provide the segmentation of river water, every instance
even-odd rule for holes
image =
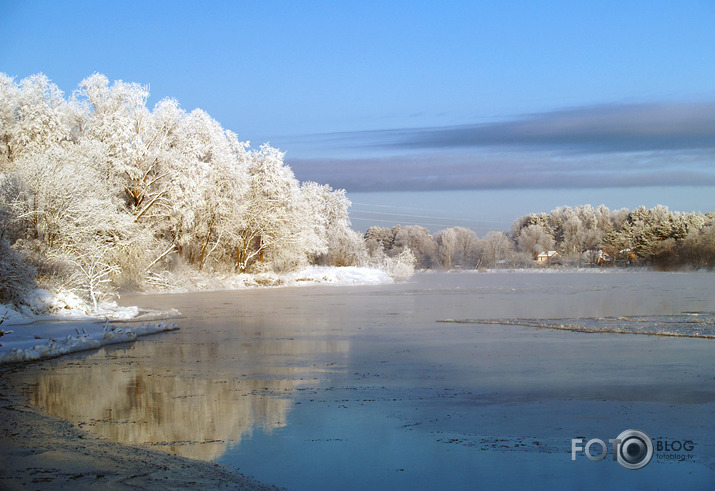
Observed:
[[[715,484],[715,338],[715,274],[604,271],[570,272],[422,273],[400,284],[357,287],[321,286],[124,297],[121,303],[156,309],[178,308],[180,331],[143,338],[138,342],[31,365],[17,375],[16,384],[34,404],[99,436],[123,443],[140,444],[192,458],[217,462],[267,482],[294,489],[472,489],[485,486],[564,488],[587,486],[712,489]],[[655,451],[651,462],[638,471],[627,470],[610,458],[592,462],[580,451],[572,461],[572,438],[611,440],[627,429],[643,429],[657,445],[690,442],[689,449]]]

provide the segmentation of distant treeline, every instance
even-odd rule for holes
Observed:
[[[570,266],[644,265],[663,269],[686,268],[713,268],[715,264],[715,213],[685,213],[669,211],[667,207],[610,210],[602,205],[596,208],[586,205],[575,207],[560,207],[548,213],[530,214],[516,220],[509,233],[493,231],[481,239],[471,230],[459,227],[442,230],[433,235],[422,226],[369,227],[365,235],[368,254],[381,249],[389,256],[410,249],[417,259],[417,267],[427,269],[521,267],[541,266],[559,264]],[[543,262],[537,260],[540,253],[547,253]],[[558,253],[549,255],[548,250]]]

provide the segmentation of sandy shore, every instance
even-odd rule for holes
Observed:
[[[119,444],[97,438],[78,428],[70,422],[43,414],[10,388],[7,382],[7,374],[10,369],[6,368],[0,373],[0,488],[9,490],[18,489],[138,489],[242,489],[251,490],[278,489],[214,464],[184,458],[144,448]]]

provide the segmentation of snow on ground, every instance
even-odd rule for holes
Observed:
[[[180,313],[175,309],[165,312],[142,310],[135,306],[120,306],[114,301],[107,301],[100,303],[97,309],[93,309],[89,304],[74,294],[66,291],[54,293],[44,289],[35,289],[26,297],[24,305],[14,306],[0,304],[0,319],[4,320],[3,326],[37,323],[41,321],[71,320],[82,321],[100,320],[121,321],[139,321],[158,320],[179,317]]]
[[[365,267],[336,267],[312,266],[296,272],[280,274],[276,273],[241,274],[228,274],[201,272],[174,273],[164,272],[152,278],[152,289],[163,292],[172,293],[181,293],[200,290],[230,290],[260,287],[289,287],[325,284],[334,285],[372,285],[393,283],[394,279],[381,269]]]
[[[119,307],[116,302],[105,302],[96,310],[92,311],[88,305],[77,296],[68,292],[52,293],[46,290],[40,289],[33,291],[26,300],[27,305],[13,306],[0,304],[0,365],[8,363],[30,361],[55,357],[74,352],[97,348],[109,344],[133,341],[139,336],[178,329],[178,325],[166,322],[146,323],[142,321],[165,319],[179,317],[179,312],[173,309],[169,312],[141,311],[136,307]],[[142,323],[137,326],[122,326],[110,325],[110,321],[124,321],[131,320]]]
[[[327,283],[334,285],[372,285],[393,283],[393,280],[387,273],[380,269],[363,267],[328,267],[312,266],[299,272],[287,275],[285,280],[287,286],[294,286]]]
[[[0,364],[31,361],[56,357],[75,352],[98,348],[106,345],[134,341],[140,336],[179,329],[176,324],[163,322],[155,323],[142,323],[138,326],[129,326],[123,327],[110,325],[108,321],[104,323],[83,321],[57,321],[38,324],[31,324],[20,326],[1,337]]]

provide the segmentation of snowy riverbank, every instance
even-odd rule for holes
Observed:
[[[175,323],[163,322],[167,319],[178,317],[179,313],[175,310],[168,312],[142,311],[136,307],[119,307],[116,302],[104,302],[94,309],[71,292],[61,292],[53,293],[44,289],[37,289],[32,291],[21,305],[10,305],[0,304],[0,365],[10,363],[31,361],[52,358],[75,352],[99,348],[106,345],[134,341],[140,336],[179,329]],[[123,325],[129,322],[136,323],[135,325]],[[116,326],[115,322],[123,322]]]
[[[260,287],[289,287],[323,285],[345,286],[372,285],[392,283],[396,280],[382,269],[366,267],[336,267],[312,266],[299,271],[290,273],[229,274],[213,273],[206,273],[193,271],[189,274],[176,274],[169,272],[165,272],[152,278],[152,293],[162,292],[167,293],[184,293],[194,291],[246,289]]]
[[[94,349],[107,345],[133,341],[141,336],[178,329],[178,325],[165,321],[180,315],[175,309],[165,312],[141,310],[136,307],[121,307],[115,302],[102,302],[96,310],[71,292],[53,293],[44,289],[37,289],[32,291],[21,305],[0,304],[0,364],[31,361],[52,358],[75,352]]]
[[[32,291],[22,306],[0,305],[0,328],[5,333],[0,339],[0,364],[28,361],[51,358],[74,352],[98,348],[105,345],[133,341],[140,336],[178,329],[178,325],[164,321],[181,315],[175,309],[165,312],[141,310],[136,307],[119,307],[116,302],[103,302],[95,310],[74,294],[67,292],[52,293],[46,290],[40,289]],[[197,274],[190,277],[164,277],[164,285],[158,284],[156,290],[173,293],[206,290],[246,289],[260,287],[293,287],[325,284],[334,285],[372,285],[392,283],[393,279],[381,269],[356,267],[310,267],[298,272],[279,275],[275,273],[230,275]],[[110,324],[114,322],[122,322],[122,326]],[[139,325],[123,325],[135,322]]]
[[[81,321],[55,321],[47,323],[22,325],[15,329],[4,331],[0,348],[0,365],[9,363],[33,361],[58,357],[66,354],[98,348],[107,345],[134,341],[141,336],[179,329],[176,323],[161,322],[155,323],[143,323],[133,326],[113,326],[107,321],[103,324],[97,322]]]

